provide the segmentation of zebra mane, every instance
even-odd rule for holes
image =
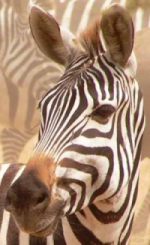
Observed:
[[[134,39],[134,29],[132,19],[127,11],[119,5],[116,4],[102,12],[101,18],[98,18],[100,19],[94,21],[92,25],[84,32],[81,35],[81,42],[83,46],[88,52],[92,57],[93,55],[104,52],[104,50],[107,50],[107,52],[111,59],[112,60],[117,64],[123,67],[126,65],[133,49]],[[102,37],[104,37],[104,41],[103,39]]]
[[[100,18],[96,18],[91,24],[85,31],[80,34],[80,39],[79,39],[82,46],[89,55],[90,57],[94,57],[96,55],[100,52],[104,53],[104,49],[103,44],[100,37]]]

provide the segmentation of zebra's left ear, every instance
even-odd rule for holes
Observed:
[[[127,10],[120,6],[121,5],[114,4],[103,12],[100,24],[102,33],[106,47],[108,53],[112,61],[116,63],[121,66],[125,67],[131,54],[133,49],[134,39],[134,31],[132,19],[129,14]]]
[[[49,14],[42,9],[36,6],[32,6],[29,21],[32,34],[35,41],[42,52],[48,57],[54,61],[60,64],[65,65],[71,52],[71,42],[73,39],[73,35],[69,34],[70,33],[64,30],[60,30],[60,26],[59,25],[52,15]]]

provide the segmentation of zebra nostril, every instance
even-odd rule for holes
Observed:
[[[39,195],[40,196],[36,198],[35,206],[36,205],[43,204],[48,201],[48,194],[46,193],[42,193]]]
[[[42,203],[45,202],[45,197],[46,199],[45,194],[42,194],[37,200],[37,204],[36,202],[37,205]]]
[[[44,191],[39,191],[37,195],[33,198],[33,206],[32,206],[34,210],[38,209],[42,209],[47,207],[49,203],[49,196],[48,192],[43,190]]]

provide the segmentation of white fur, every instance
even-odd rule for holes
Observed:
[[[125,68],[125,72],[128,73],[126,74],[133,78],[136,76],[137,68],[137,60],[135,55],[133,51],[132,53]]]

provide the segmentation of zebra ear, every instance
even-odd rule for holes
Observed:
[[[134,34],[133,23],[131,18],[127,10],[120,6],[121,5],[114,4],[103,12],[101,22],[100,24],[101,26],[102,33],[106,47],[106,48],[111,59],[116,63],[124,67],[128,61],[133,49],[134,38]]]
[[[39,7],[33,6],[31,10],[29,21],[31,30],[33,37],[35,40],[41,51],[47,56],[56,62],[63,65],[66,63],[69,50],[67,48],[64,44],[61,34],[60,29],[58,24],[52,16],[41,9]]]

